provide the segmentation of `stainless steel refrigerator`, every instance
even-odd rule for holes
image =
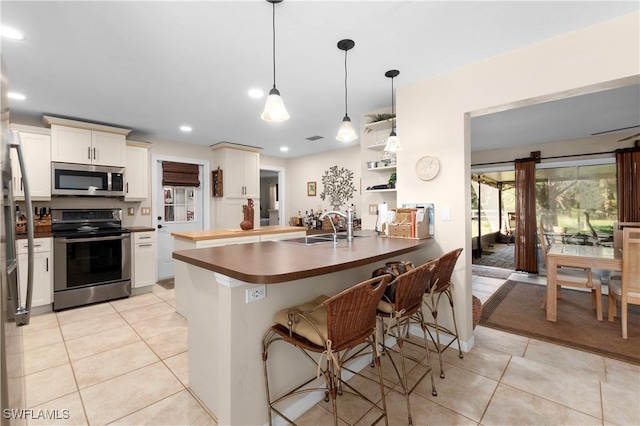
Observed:
[[[0,144],[0,168],[2,175],[2,193],[0,209],[0,301],[2,322],[0,329],[0,409],[0,421],[1,425],[14,424],[25,424],[28,413],[26,409],[22,327],[29,324],[33,283],[33,220],[30,193],[18,134],[10,131],[9,124],[9,106],[7,94],[8,82],[4,61],[0,58],[1,65],[0,100],[1,127]],[[12,190],[12,176],[10,152],[13,148],[17,154],[21,170],[25,195],[25,207],[27,215],[28,253],[27,271],[19,271],[15,243],[15,207]],[[27,288],[25,300],[21,300],[18,273],[27,273]]]

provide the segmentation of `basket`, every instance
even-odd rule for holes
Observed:
[[[27,221],[25,220],[18,220],[20,221],[16,221],[16,233],[19,234],[23,234],[27,232],[26,228],[27,226]]]

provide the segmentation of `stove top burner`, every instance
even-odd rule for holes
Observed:
[[[110,236],[119,235],[130,232],[129,230],[122,228],[121,217],[122,213],[121,209],[95,209],[91,210],[85,209],[63,209],[59,210],[52,210],[52,232],[54,237],[72,237],[77,238],[101,236]]]

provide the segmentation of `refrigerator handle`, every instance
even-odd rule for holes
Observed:
[[[10,146],[16,149],[22,176],[22,181],[24,190],[25,204],[27,220],[28,255],[27,272],[27,288],[25,306],[19,306],[15,314],[16,325],[19,326],[29,325],[31,310],[33,288],[34,266],[34,218],[29,183],[26,170],[24,157],[20,141],[20,134],[16,131],[12,131],[12,139]]]

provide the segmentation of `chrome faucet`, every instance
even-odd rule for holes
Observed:
[[[340,216],[344,218],[347,222],[347,241],[352,243],[353,239],[353,210],[351,206],[349,206],[346,216],[344,213],[337,211],[329,211],[322,214],[319,219],[322,220],[329,215],[335,214]],[[337,240],[337,232],[333,223],[333,220],[331,220],[331,224],[334,231],[334,242],[338,241]]]

